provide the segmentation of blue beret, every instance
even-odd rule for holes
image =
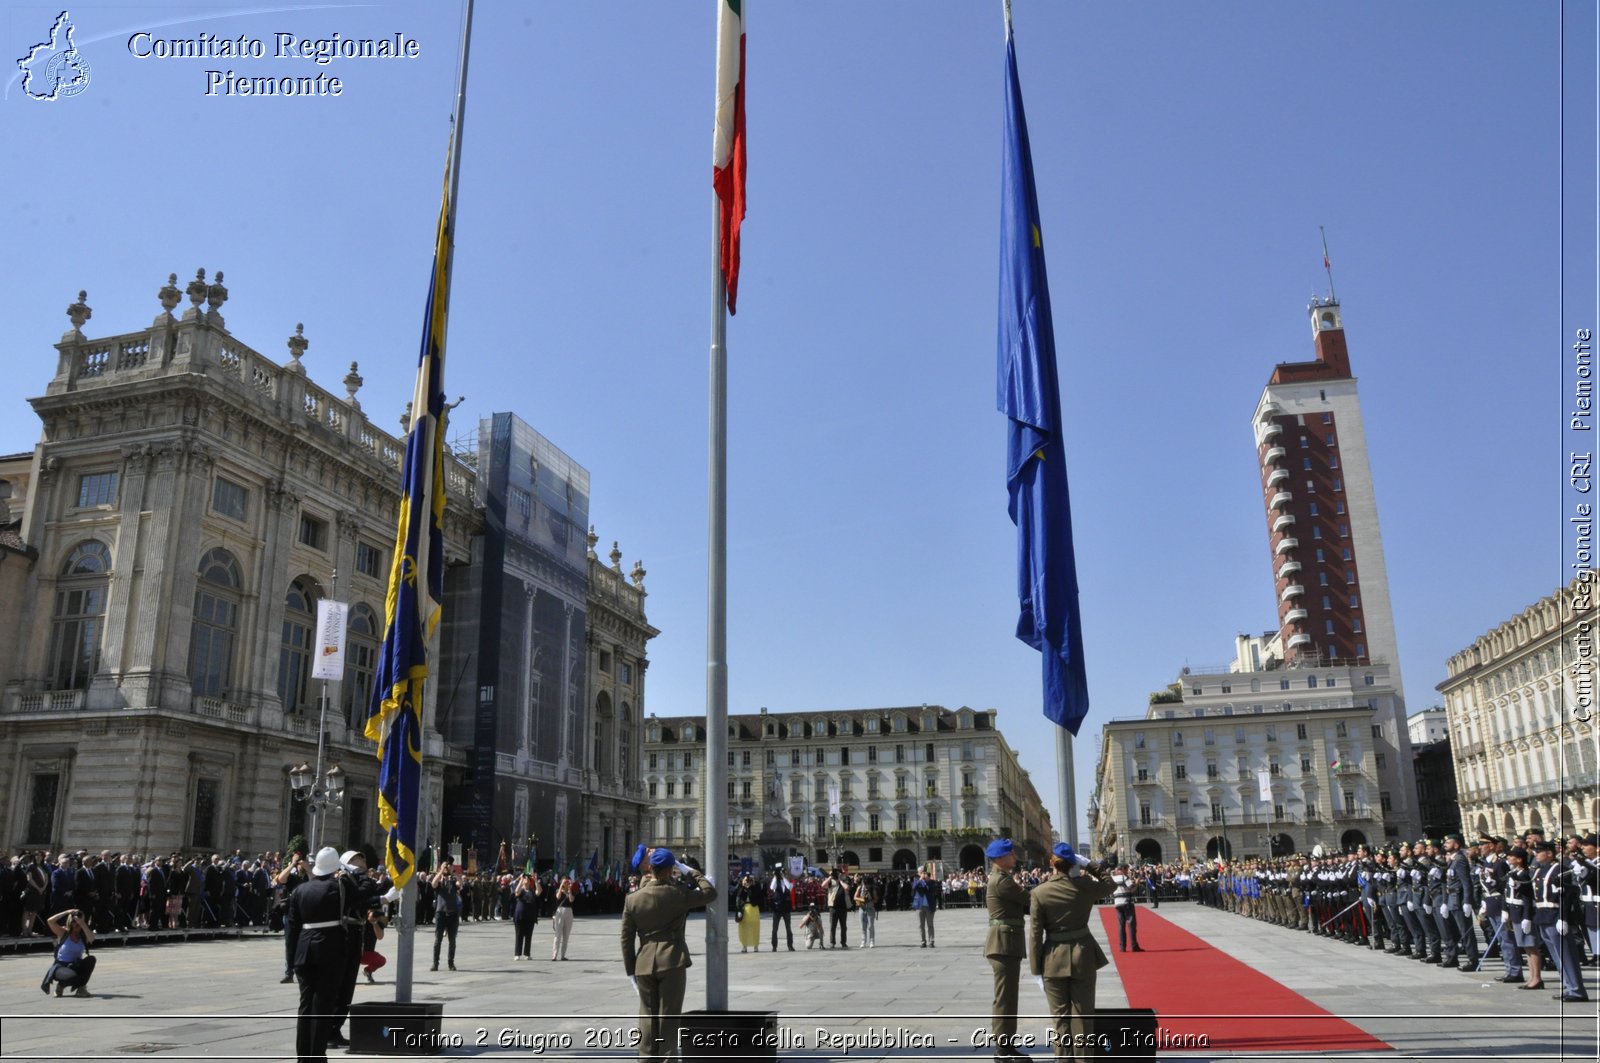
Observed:
[[[638,871],[644,860],[647,846],[641,842],[636,848],[633,854],[630,862],[630,866],[633,871]]]
[[[1064,842],[1055,845],[1052,851],[1055,856],[1067,861],[1073,861],[1076,857],[1076,853],[1070,844]]]
[[[650,860],[651,866],[657,868],[665,866],[674,866],[677,862],[675,856],[671,851],[664,848],[658,848],[651,855]]]
[[[1008,838],[999,838],[990,842],[986,849],[986,856],[991,859],[997,859],[1011,854],[1014,850],[1014,842]]]

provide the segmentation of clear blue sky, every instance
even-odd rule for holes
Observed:
[[[1311,356],[1307,298],[1326,289],[1317,226],[1325,224],[1365,411],[1410,708],[1431,705],[1449,654],[1562,583],[1559,146],[1556,3],[1017,3],[1015,17],[1055,306],[1093,708],[1078,749],[1080,807],[1090,787],[1099,722],[1135,712],[1184,665],[1226,661],[1235,632],[1265,630],[1276,616],[1249,415],[1274,363]],[[1037,657],[1015,639],[1014,533],[1005,512],[1004,430],[994,386],[1003,42],[1000,2],[748,2],[749,204],[739,314],[730,324],[730,685],[734,712],[935,703],[993,708],[1049,805],[1056,805],[1052,733],[1040,715]],[[66,305],[86,287],[97,336],[148,325],[167,274],[225,269],[230,330],[271,357],[304,321],[311,376],[334,391],[353,358],[366,378],[362,406],[392,431],[410,393],[454,81],[459,7],[443,1],[351,6],[102,2],[70,5],[93,81],[76,98],[27,101],[14,77],[0,111],[12,159],[0,179],[9,255],[0,453],[32,448],[39,426],[25,401],[51,378]],[[715,3],[480,1],[473,50],[446,390],[467,396],[456,423],[511,408],[591,471],[597,533],[645,563],[655,639],[645,704],[659,715],[704,711],[706,412]],[[126,42],[139,29],[160,36],[377,35],[401,32],[421,42],[415,61],[136,60]],[[333,73],[345,82],[342,98],[207,98],[208,68],[254,75]],[[0,11],[8,62],[43,36],[62,6],[18,1]]]

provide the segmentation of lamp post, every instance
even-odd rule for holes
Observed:
[[[341,803],[345,788],[345,773],[336,763],[328,767],[324,774],[322,767],[322,747],[320,739],[316,769],[304,764],[291,769],[290,782],[295,798],[306,802],[312,821],[310,849],[314,852],[321,847],[321,833],[327,809]]]

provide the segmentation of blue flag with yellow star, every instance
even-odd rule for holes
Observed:
[[[1006,47],[1006,96],[999,280],[998,407],[1008,418],[1007,482],[1010,517],[1017,528],[1019,617],[1016,636],[1042,653],[1044,715],[1076,736],[1089,707],[1087,691],[1057,370],[1039,212],[1013,40],[1008,28]]]
[[[428,672],[427,646],[440,617],[443,564],[442,520],[445,507],[443,370],[451,243],[449,171],[447,167],[424,318],[424,328],[402,475],[400,512],[386,600],[384,634],[364,734],[377,742],[379,760],[378,807],[381,826],[386,830],[385,863],[396,888],[403,888],[415,870],[423,748],[423,691]]]

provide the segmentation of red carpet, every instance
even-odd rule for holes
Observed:
[[[1141,953],[1116,951],[1117,919],[1112,906],[1103,906],[1101,915],[1110,945],[1108,950],[1115,963],[1131,1007],[1155,1009],[1162,1046],[1176,1052],[1191,1052],[1202,1043],[1212,1049],[1244,1051],[1292,1050],[1298,1053],[1339,1050],[1389,1050],[1389,1046],[1142,905],[1137,916]],[[1187,1039],[1204,1035],[1204,1043]]]

